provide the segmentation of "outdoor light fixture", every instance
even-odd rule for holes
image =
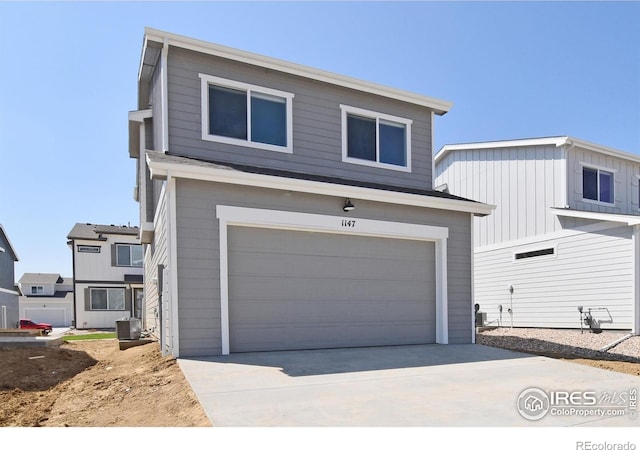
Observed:
[[[343,207],[343,209],[345,212],[349,212],[355,209],[355,207],[350,200],[350,199],[347,198]]]

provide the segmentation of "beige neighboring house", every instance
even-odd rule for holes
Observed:
[[[19,303],[19,313],[21,319],[30,319],[37,322],[45,322],[57,327],[71,326],[73,319],[73,278],[64,278],[58,273],[24,273],[18,283],[20,292]]]

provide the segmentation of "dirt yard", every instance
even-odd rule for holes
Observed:
[[[169,357],[162,357],[157,342],[120,351],[116,339],[66,342],[59,348],[0,348],[0,426],[5,427],[207,427],[211,425],[175,360]],[[606,369],[640,376],[640,359],[590,352],[576,354],[576,346],[563,334],[554,341],[538,330],[525,332],[542,334],[519,336],[522,330],[498,330],[478,335],[478,343],[553,357]],[[638,345],[629,340],[626,345]],[[580,335],[581,343],[586,337]]]
[[[119,351],[117,339],[72,341],[63,344],[58,348],[0,348],[0,426],[7,427],[206,427],[211,425],[175,360],[167,357],[162,357],[157,342]]]

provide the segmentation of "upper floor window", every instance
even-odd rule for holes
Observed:
[[[43,290],[43,286],[31,286],[31,294],[34,295],[42,295],[44,291]]]
[[[411,120],[348,106],[341,105],[342,115],[342,149],[343,161],[353,163],[405,171],[410,171],[411,153],[410,139],[411,133]]]
[[[606,203],[614,204],[614,176],[613,172],[597,168],[587,167],[583,167],[583,199],[591,200]]]
[[[143,253],[141,245],[133,244],[116,244],[116,266],[135,267],[142,267],[143,263]]]
[[[211,141],[290,153],[292,152],[292,104],[293,94],[272,89],[203,74],[200,74],[201,88],[202,138]]]

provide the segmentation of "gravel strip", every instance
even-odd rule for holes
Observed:
[[[592,333],[588,330],[580,331],[581,330],[554,329],[512,328],[508,327],[482,331],[477,334],[476,342],[480,344],[537,354],[553,355],[565,357],[575,357],[593,359],[603,359],[625,361],[640,362],[640,336],[634,336],[627,339],[605,352],[599,351],[604,347],[627,335],[627,332],[613,331],[604,331],[598,334]]]

